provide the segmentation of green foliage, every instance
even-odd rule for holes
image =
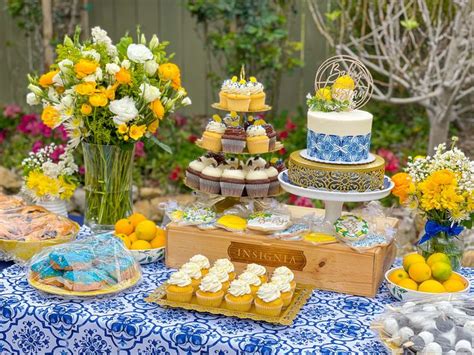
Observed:
[[[23,30],[28,34],[34,31],[41,22],[42,18],[41,1],[35,0],[7,0],[7,10],[10,15],[15,20],[18,27]]]

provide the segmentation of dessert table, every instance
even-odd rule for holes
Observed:
[[[323,353],[346,352],[388,353],[387,349],[377,339],[370,329],[370,322],[383,311],[384,305],[395,302],[383,283],[375,299],[316,290],[303,308],[291,327],[174,309],[167,309],[144,301],[145,297],[167,279],[172,270],[159,262],[143,266],[143,280],[135,287],[119,294],[90,298],[62,298],[41,293],[30,287],[25,277],[25,267],[13,265],[0,272],[0,353],[36,354],[40,353],[63,354],[146,354],[217,353],[234,354],[247,353],[270,354],[297,354],[309,352]],[[461,272],[474,282],[474,269],[465,268]],[[84,227],[81,233],[85,235],[89,231]]]

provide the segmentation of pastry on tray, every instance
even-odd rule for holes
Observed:
[[[215,307],[219,307],[221,304],[225,293],[223,289],[222,284],[219,279],[217,275],[210,273],[203,278],[200,285],[198,290],[196,291],[197,303],[204,306]]]
[[[283,307],[283,301],[281,297],[281,293],[279,289],[275,284],[269,283],[265,283],[260,286],[256,296],[255,301],[256,312],[263,315],[270,316],[279,316]]]
[[[226,295],[225,296],[225,300],[228,308],[232,310],[239,311],[248,312],[251,308],[253,300],[251,289],[249,284],[243,280],[236,279],[232,281]]]
[[[194,289],[192,285],[192,281],[190,276],[186,272],[182,271],[177,271],[171,275],[167,283],[166,289],[167,299],[171,301],[184,302],[186,303],[191,301],[193,295]]]

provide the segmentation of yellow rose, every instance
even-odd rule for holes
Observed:
[[[354,90],[355,88],[355,84],[353,80],[350,75],[345,75],[338,77],[335,81],[332,88],[337,90],[339,89],[348,90]]]
[[[148,131],[153,134],[156,133],[157,130],[159,126],[159,120],[157,119],[158,120],[154,120],[148,127]]]
[[[130,127],[129,134],[130,138],[137,140],[139,139],[145,134],[146,130],[146,125],[142,125],[138,126],[137,125],[133,125]]]
[[[86,59],[80,59],[78,63],[75,64],[74,69],[78,78],[83,78],[87,76],[88,75],[95,73],[96,70],[98,66],[97,62]]]
[[[87,115],[91,114],[92,111],[92,107],[90,105],[86,104],[82,104],[81,108],[81,112],[83,115]]]
[[[315,95],[317,99],[328,101],[329,101],[332,99],[331,92],[330,88],[326,87],[325,87],[317,90]]]
[[[89,102],[92,106],[97,107],[103,107],[107,105],[108,101],[108,100],[105,94],[101,93],[95,93],[89,97]]]
[[[166,63],[159,66],[159,75],[161,79],[166,81],[171,80],[172,82],[172,87],[177,90],[181,87],[180,69],[179,68],[176,64],[172,63]]]
[[[164,115],[164,108],[160,100],[159,99],[150,103],[150,107],[154,114],[154,115],[160,119],[162,119]]]
[[[118,126],[118,131],[120,134],[124,134],[128,132],[128,126],[124,123],[123,123]]]
[[[42,75],[39,79],[39,84],[43,87],[47,87],[53,84],[53,77],[60,71],[58,70],[54,70],[52,71],[51,71]]]
[[[132,80],[130,72],[126,69],[122,67],[115,75],[115,77],[118,83],[121,84],[127,84],[131,83]]]
[[[78,94],[83,95],[89,96],[93,94],[95,92],[96,88],[96,83],[94,82],[84,82],[86,83],[82,83],[75,86],[75,90]]]
[[[52,106],[48,106],[44,108],[42,113],[41,118],[44,124],[50,128],[53,128],[57,126],[60,120],[60,115],[58,111]]]

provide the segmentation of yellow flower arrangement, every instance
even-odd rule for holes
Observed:
[[[84,103],[83,105],[82,103],[81,109],[81,113],[86,116],[91,114],[92,110],[92,107],[88,104]]]
[[[118,125],[118,133],[123,134],[121,135],[128,133],[129,129],[127,125],[125,123]]]
[[[153,113],[157,118],[162,119],[164,115],[164,108],[160,100],[159,99],[154,101],[150,104],[150,108],[151,108]]]
[[[325,87],[317,90],[315,95],[317,99],[328,101],[330,101],[332,98],[331,93],[331,89],[327,87]]]
[[[335,80],[333,85],[332,88],[336,90],[340,89],[347,90],[353,90],[355,89],[355,85],[354,81],[350,75],[344,75],[339,77]]]
[[[97,107],[104,107],[107,105],[108,101],[108,99],[105,93],[99,93],[101,92],[93,94],[89,98],[89,102],[92,106]]]
[[[148,132],[152,133],[150,134],[155,134],[159,126],[159,119],[157,119],[153,121],[148,127]]]
[[[181,87],[181,83],[180,72],[179,68],[176,64],[172,63],[166,63],[162,65],[161,64],[158,70],[160,78],[163,80],[172,82],[172,87],[177,90]]]
[[[126,69],[122,67],[115,75],[115,77],[118,83],[123,85],[130,84],[132,80],[131,73]]]
[[[147,129],[146,125],[142,125],[138,126],[136,125],[132,125],[129,130],[129,137],[135,140],[138,140],[143,137],[143,136],[147,130]]]
[[[55,128],[60,122],[60,115],[59,113],[53,106],[49,105],[44,108],[41,117],[43,123],[50,128]]]
[[[96,83],[94,82],[86,82],[76,85],[76,86],[74,90],[80,95],[89,96],[96,92]]]

